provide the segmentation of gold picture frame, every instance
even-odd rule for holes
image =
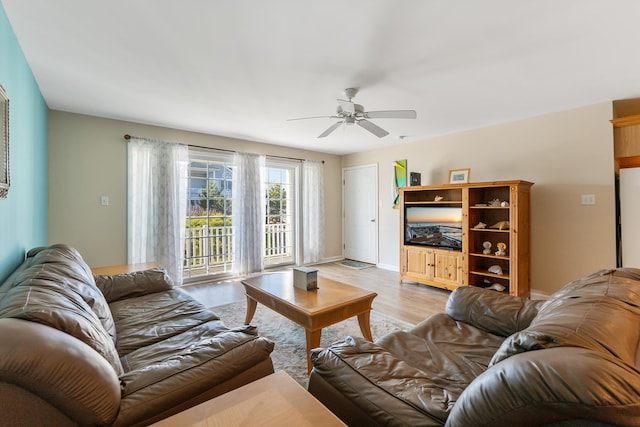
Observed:
[[[0,87],[0,198],[7,198],[10,184],[9,137],[9,99],[7,94],[1,84]]]
[[[457,169],[449,171],[449,183],[451,184],[468,183],[470,174],[470,167],[465,169]]]

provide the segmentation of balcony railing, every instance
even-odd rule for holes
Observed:
[[[222,226],[212,227],[205,225],[197,228],[187,228],[186,233],[185,248],[184,277],[187,278],[220,273],[230,273],[233,269],[233,246],[234,226]],[[265,265],[285,264],[294,262],[292,228],[290,224],[266,224],[265,229]]]

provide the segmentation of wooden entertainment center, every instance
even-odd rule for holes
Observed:
[[[520,297],[529,297],[530,254],[529,219],[531,182],[519,180],[506,181],[404,187],[400,189],[401,200],[400,241],[400,280],[412,281],[451,290],[464,285],[491,288]],[[431,223],[415,223],[414,217],[419,217],[423,211],[412,207],[423,208],[426,213],[440,209],[460,214],[460,218],[453,220],[452,227],[445,227],[453,232],[448,236]],[[411,217],[407,220],[407,211]]]

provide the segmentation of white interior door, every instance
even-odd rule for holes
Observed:
[[[378,191],[377,186],[378,178],[377,165],[370,165],[343,169],[343,254],[345,258],[369,263],[377,264],[378,246]]]
[[[631,267],[640,268],[640,199],[638,196],[640,193],[640,168],[624,168],[620,170],[620,212],[621,234],[622,260],[623,267]]]

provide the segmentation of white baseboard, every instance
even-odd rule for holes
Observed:
[[[306,264],[307,265],[312,265],[329,263],[343,260],[345,258],[341,256],[336,256],[334,257],[324,258],[318,262]]]
[[[394,265],[382,264],[377,264],[376,267],[383,269],[392,271],[397,272],[399,272],[399,266]]]

